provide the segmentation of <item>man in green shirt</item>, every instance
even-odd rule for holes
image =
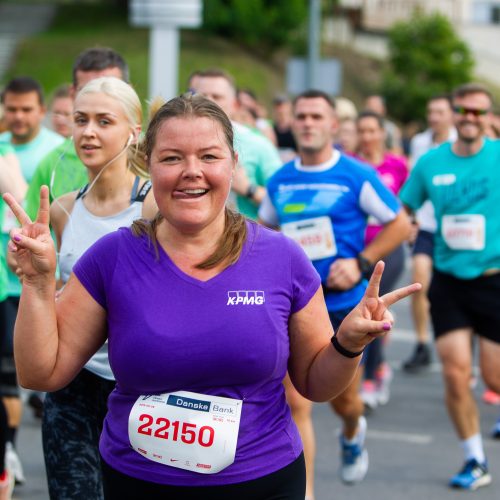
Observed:
[[[268,180],[274,172],[282,166],[282,162],[276,148],[268,139],[245,126],[234,121],[234,117],[237,106],[237,94],[235,85],[231,76],[221,70],[211,70],[202,72],[193,89],[219,105],[232,121],[234,132],[234,145],[239,157],[239,163],[241,167],[236,170],[233,180],[232,190],[236,195],[237,208],[241,213],[250,218],[256,220],[258,215],[258,209],[266,193],[265,187]]]

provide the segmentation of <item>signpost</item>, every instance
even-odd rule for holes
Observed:
[[[178,94],[179,28],[195,28],[200,26],[202,21],[202,0],[130,0],[130,21],[133,26],[150,28],[149,55],[149,97],[161,96],[168,100]]]
[[[309,0],[308,52],[308,58],[292,58],[288,61],[286,78],[287,92],[292,95],[297,95],[309,89],[320,90],[332,95],[337,95],[341,93],[342,71],[341,63],[336,59],[321,59],[320,53],[321,33],[321,0]]]

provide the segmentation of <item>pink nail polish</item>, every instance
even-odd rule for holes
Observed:
[[[15,241],[19,242],[21,241],[21,237],[18,235],[14,235],[13,238]]]
[[[391,329],[391,324],[389,323],[383,323],[383,330],[386,331],[392,330]]]

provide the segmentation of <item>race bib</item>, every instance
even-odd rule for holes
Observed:
[[[331,219],[326,216],[286,223],[281,226],[282,232],[300,245],[308,257],[312,261],[335,256],[337,253],[337,249]]]
[[[181,392],[139,396],[129,415],[128,430],[129,440],[133,449],[150,460],[174,467],[204,474],[214,474],[226,468],[234,462],[241,415],[242,400],[233,399],[182,391]]]
[[[485,227],[486,223],[484,215],[470,214],[463,215],[446,215],[442,217],[442,225],[441,230],[443,238],[450,249],[457,250],[483,250],[485,247]]]

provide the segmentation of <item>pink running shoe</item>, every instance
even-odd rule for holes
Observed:
[[[496,393],[492,390],[486,389],[483,394],[482,397],[484,403],[491,405],[500,406],[500,394]]]

